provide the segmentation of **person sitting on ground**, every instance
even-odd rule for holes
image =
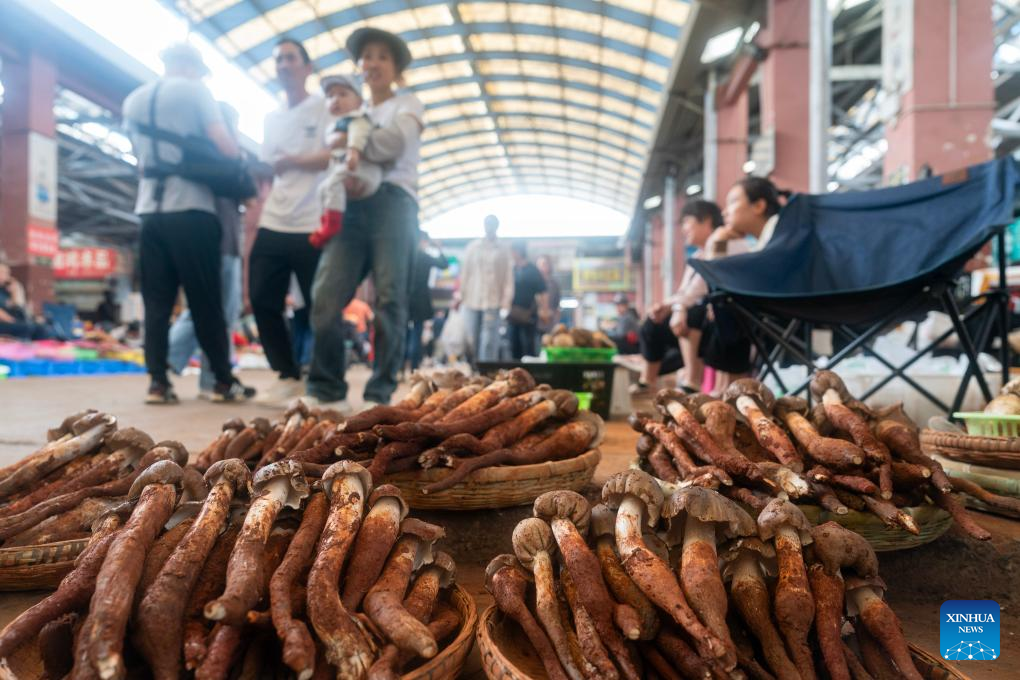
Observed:
[[[707,285],[689,264],[684,269],[680,284],[673,297],[652,308],[640,328],[640,351],[645,362],[639,382],[631,388],[634,394],[655,391],[658,376],[684,369],[680,377],[682,387],[696,391],[701,389],[704,366],[702,359],[702,333],[708,323],[708,306],[703,300],[708,291]],[[686,203],[681,212],[681,226],[686,243],[695,247],[694,258],[711,259],[748,251],[747,243],[739,240],[727,241],[718,239],[724,224],[722,214],[716,203],[704,200],[696,200]],[[715,362],[705,359],[711,365]]]
[[[27,312],[25,291],[23,285],[14,277],[8,264],[0,262],[0,336],[8,336],[23,340],[40,340],[50,338],[51,334],[44,324],[36,323]]]
[[[319,187],[319,197],[322,211],[320,228],[309,236],[310,244],[321,249],[329,239],[341,232],[343,217],[347,204],[346,183],[352,178],[359,180],[363,189],[359,198],[364,198],[375,193],[381,183],[382,171],[379,165],[363,160],[362,156],[373,126],[364,106],[361,79],[353,74],[337,74],[324,77],[321,86],[327,101],[329,114],[338,118],[327,135],[327,143],[331,150],[329,167],[325,178]]]
[[[610,336],[617,347],[618,353],[622,355],[635,354],[640,351],[639,337],[641,322],[640,316],[631,304],[625,293],[618,293],[614,298],[617,314],[616,325]]]

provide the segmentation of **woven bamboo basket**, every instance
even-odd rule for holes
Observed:
[[[55,588],[63,577],[73,568],[74,560],[87,546],[89,539],[81,538],[72,540],[12,548],[0,549],[0,591],[19,591]]]
[[[922,447],[927,454],[937,453],[953,460],[979,465],[998,468],[1020,470],[1020,437],[995,437],[979,436],[925,429],[920,436]]]
[[[568,489],[578,491],[589,483],[601,458],[600,450],[595,448],[579,456],[564,460],[518,466],[500,466],[476,470],[464,481],[449,489],[433,494],[424,494],[420,491],[425,485],[441,480],[451,472],[446,467],[388,475],[384,480],[398,487],[411,508],[433,510],[465,510],[494,509],[529,504],[541,494],[551,490]]]
[[[536,652],[517,624],[507,618],[494,606],[490,606],[482,614],[479,622],[477,636],[483,669],[489,680],[544,680],[547,676]],[[911,654],[922,675],[927,680],[971,680],[939,658],[914,645],[910,645]]]
[[[401,676],[401,680],[453,680],[460,675],[474,642],[478,620],[477,609],[474,600],[466,589],[456,584],[450,593],[451,602],[461,615],[461,625],[455,637],[431,659]],[[39,650],[37,645],[34,641],[19,648],[7,659],[7,664],[0,664],[0,680],[14,679],[21,680],[44,680],[45,676]]]

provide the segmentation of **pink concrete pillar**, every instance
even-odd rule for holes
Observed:
[[[3,152],[0,156],[0,175],[3,179],[3,192],[0,198],[0,251],[12,268],[14,275],[25,287],[28,300],[37,312],[43,303],[54,299],[52,263],[58,241],[56,218],[56,137],[53,105],[58,73],[53,63],[33,52],[23,53],[20,60],[4,59],[2,73],[4,88],[2,143]]]
[[[994,48],[994,30],[991,14],[992,0],[927,0],[915,4],[913,16],[905,19],[912,22],[913,38],[905,73],[909,87],[900,96],[898,115],[885,126],[888,149],[885,157],[884,174],[886,182],[901,183],[917,179],[920,168],[927,163],[937,175],[991,159],[992,153],[985,140],[995,108],[993,83],[990,77]]]
[[[651,249],[652,253],[651,261],[643,265],[651,269],[651,298],[653,306],[663,302],[661,281],[662,269],[660,265],[664,256],[663,218],[660,211],[650,219],[652,245]]]
[[[681,226],[681,212],[687,201],[682,184],[679,184],[674,210],[673,256],[674,290],[679,286],[682,279],[684,269],[686,265],[686,241]]]
[[[733,184],[745,174],[743,167],[748,158],[748,140],[749,106],[747,89],[745,89],[725,105],[717,106],[717,127],[716,144],[717,148],[716,191],[716,202],[723,204],[726,194]],[[717,95],[716,101],[721,100]]]
[[[769,0],[767,7],[767,28],[762,33],[758,43],[768,48],[768,56],[763,65],[761,92],[761,127],[763,135],[774,135],[774,167],[768,176],[781,188],[804,193],[809,190],[809,128],[807,124],[809,116],[809,26],[811,0]]]

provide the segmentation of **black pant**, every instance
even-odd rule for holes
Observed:
[[[525,324],[509,323],[508,326],[510,335],[511,347],[511,352],[514,359],[519,360],[526,355],[534,355],[536,350],[536,346],[537,324]]]
[[[249,267],[249,295],[262,346],[271,367],[283,378],[301,378],[300,367],[295,363],[291,339],[284,316],[285,302],[290,283],[291,272],[295,274],[307,309],[312,306],[311,289],[319,258],[319,251],[308,242],[308,234],[276,232],[265,228],[259,228],[250,256]]]
[[[684,364],[679,348],[679,341],[670,328],[668,320],[657,324],[647,317],[641,325],[639,333],[639,342],[641,355],[648,362],[662,362],[658,374],[663,375],[678,371]]]
[[[200,211],[184,211],[143,215],[140,242],[141,289],[145,308],[145,357],[147,369],[154,382],[167,383],[168,336],[171,316],[179,287],[183,287],[192,317],[199,345],[208,358],[217,382],[228,383],[232,381],[227,333],[220,290],[221,256],[220,252],[221,224],[215,215]]]

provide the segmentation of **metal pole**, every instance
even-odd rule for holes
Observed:
[[[714,70],[709,70],[707,86],[704,98],[703,143],[703,177],[702,181],[703,195],[706,200],[716,200],[717,188],[718,154],[717,143],[718,132],[717,127],[717,116],[715,104],[715,93],[717,86],[717,77]]]
[[[809,104],[809,191],[814,194],[827,192],[828,172],[828,130],[831,119],[831,83],[830,79],[832,44],[832,24],[827,0],[811,0],[809,54],[810,69]]]
[[[674,255],[674,222],[677,182],[675,165],[669,164],[667,168],[664,183],[662,212],[663,224],[663,260],[661,265],[662,283],[663,292],[661,297],[665,301],[672,296],[674,289],[673,259]]]

